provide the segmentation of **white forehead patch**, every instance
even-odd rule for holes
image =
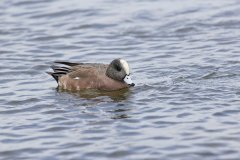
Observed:
[[[128,76],[130,73],[130,69],[128,64],[124,59],[120,59],[120,64],[121,62],[122,66]]]

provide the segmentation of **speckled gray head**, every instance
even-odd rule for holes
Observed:
[[[128,64],[126,60],[122,59],[116,59],[112,61],[108,67],[106,73],[107,76],[113,79],[118,81],[122,81],[128,84],[128,85],[132,86],[136,85],[132,82],[130,75],[130,69]]]

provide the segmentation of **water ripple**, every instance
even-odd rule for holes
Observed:
[[[33,1],[24,1],[5,0],[0,3],[0,77],[0,131],[0,159],[57,159],[165,159],[239,159],[239,121],[240,87],[239,60],[239,14],[240,4],[233,0],[225,1],[177,1],[135,0],[130,2],[125,0],[105,0],[101,1],[91,0],[80,3],[76,0],[64,1],[49,1],[45,0]],[[132,75],[136,85],[133,89],[111,92],[85,91],[73,93],[56,89],[56,82],[45,73],[55,60],[63,60],[85,62],[97,62],[108,63],[113,59],[119,57],[127,59],[132,69]]]

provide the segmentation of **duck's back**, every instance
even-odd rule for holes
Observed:
[[[105,76],[108,65],[107,64],[91,63],[85,63],[71,67],[71,72],[76,72],[74,71],[81,72],[85,70],[90,70],[92,72],[98,72],[98,74],[102,74],[102,75],[104,74]]]

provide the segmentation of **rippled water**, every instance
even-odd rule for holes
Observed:
[[[240,155],[240,28],[240,1],[228,0],[223,1],[214,0],[210,1],[192,0],[178,1],[158,0],[90,0],[86,1],[70,0],[37,0],[33,1],[1,0],[0,5],[0,131],[0,159],[85,159],[126,159],[130,160],[143,159],[162,159],[167,160],[178,159],[194,159],[198,160],[207,159],[239,159]],[[113,92],[96,92],[86,91],[78,93],[72,93],[57,91],[55,81],[45,73],[54,60],[65,60],[83,62],[99,62],[108,63],[118,57],[126,58],[132,67],[133,79],[137,85],[132,89]]]

